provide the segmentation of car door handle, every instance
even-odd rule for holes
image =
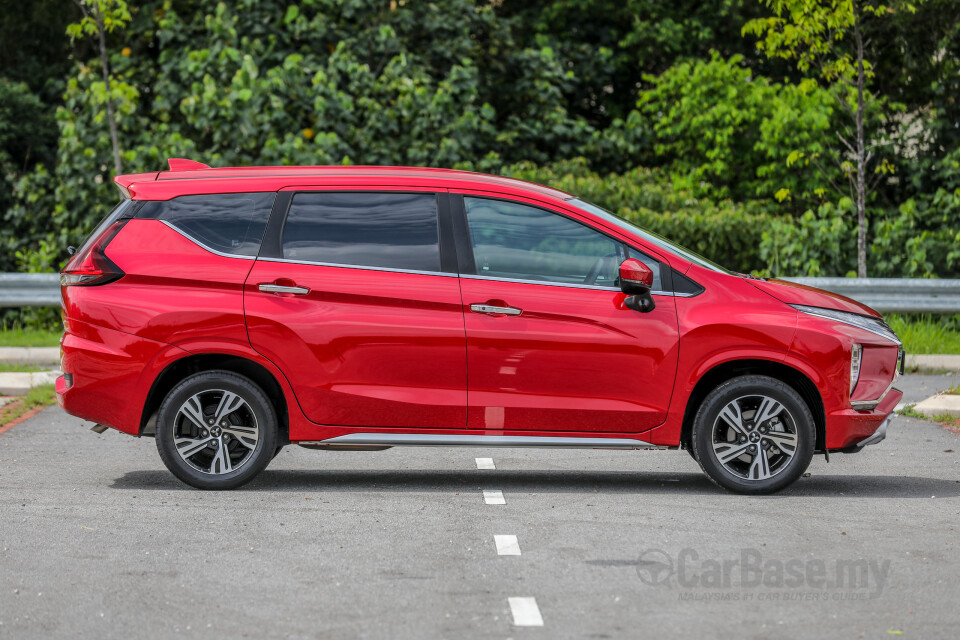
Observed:
[[[513,316],[521,316],[522,310],[517,308],[496,306],[484,304],[471,304],[470,307],[471,311],[479,313],[490,314],[497,314]]]
[[[310,289],[304,287],[294,286],[288,286],[266,283],[262,283],[258,285],[258,289],[263,292],[272,293],[283,293],[301,295],[309,294]]]

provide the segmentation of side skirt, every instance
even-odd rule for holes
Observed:
[[[551,447],[613,449],[665,449],[669,447],[652,444],[641,440],[625,438],[590,438],[529,436],[422,434],[368,433],[354,433],[319,441],[297,441],[300,446],[331,448],[365,446],[385,447],[390,446],[464,446],[487,447]]]

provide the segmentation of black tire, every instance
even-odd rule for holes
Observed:
[[[236,488],[250,481],[266,467],[277,452],[277,417],[273,406],[260,388],[246,377],[227,371],[213,370],[189,376],[173,388],[162,402],[157,416],[156,441],[160,456],[167,468],[178,478],[187,484],[199,489],[222,490]],[[216,403],[218,398],[234,394],[244,403],[236,411],[225,413],[224,421],[226,428],[214,430],[217,425],[208,423],[212,416],[203,405],[203,400],[208,398]],[[187,401],[200,398],[197,403],[206,418],[203,431],[181,411]],[[193,450],[194,444],[188,444],[179,450],[175,440],[179,433],[182,443],[192,439],[198,447],[204,441],[210,441],[185,459],[180,450]],[[209,458],[210,464],[208,471],[201,471]],[[244,429],[238,436],[235,428]],[[255,444],[251,444],[254,432],[256,436]],[[226,453],[218,451],[222,446]]]
[[[812,414],[806,403],[794,389],[780,380],[760,375],[749,375],[728,380],[709,393],[700,406],[694,421],[692,439],[694,456],[707,476],[718,485],[733,492],[748,494],[767,494],[776,492],[793,483],[804,473],[812,460],[816,437],[816,428]],[[778,414],[763,413],[763,397],[782,405]],[[740,412],[736,419],[721,418],[721,412],[734,402]],[[744,434],[732,425],[741,417]],[[756,425],[752,420],[765,415],[772,416]],[[725,465],[718,457],[725,453],[730,456]],[[795,441],[792,457],[788,454],[791,439]],[[749,418],[751,402],[757,405]],[[743,455],[731,457],[743,449]],[[758,439],[754,445],[752,438]]]

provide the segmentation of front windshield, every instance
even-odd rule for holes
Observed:
[[[734,274],[731,271],[701,256],[654,233],[644,229],[600,207],[577,198],[568,201],[573,205],[586,211],[629,232],[639,236],[657,246],[682,257],[690,262],[713,271],[728,274]]]

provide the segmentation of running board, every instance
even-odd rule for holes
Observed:
[[[319,441],[300,441],[296,443],[302,446],[335,445],[374,446],[464,446],[487,447],[553,447],[615,449],[665,449],[668,447],[655,445],[641,440],[626,438],[586,438],[564,437],[519,436],[464,435],[458,434],[412,434],[377,433],[354,433]]]

